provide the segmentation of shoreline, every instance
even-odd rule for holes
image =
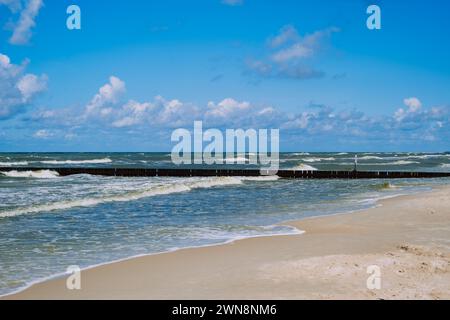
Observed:
[[[293,228],[293,233],[286,233],[250,236],[238,237],[219,243],[208,244],[195,246],[179,247],[172,248],[165,251],[150,253],[146,253],[114,260],[91,265],[81,269],[81,272],[89,271],[96,268],[118,263],[124,262],[145,257],[155,256],[172,253],[183,250],[192,250],[227,245],[239,241],[243,241],[248,239],[261,238],[266,238],[282,236],[292,236],[304,234],[306,232],[284,223],[274,224],[274,226],[281,226]],[[27,290],[36,285],[64,278],[64,279],[69,275],[66,273],[59,273],[57,274],[33,281],[23,287],[6,294],[0,294],[0,300],[7,298],[14,295],[19,294]],[[351,212],[337,213],[331,215],[349,214],[357,211],[353,211]],[[285,222],[298,221],[296,220],[290,220]],[[307,219],[314,218],[317,216],[306,218]]]
[[[387,199],[396,198],[409,195],[419,194],[425,192],[431,192],[437,187],[433,186],[430,190],[423,191],[415,191],[411,193],[405,193],[381,197],[376,199],[373,204],[373,205],[367,208],[352,210],[323,215],[313,216],[300,219],[285,220],[279,223],[274,224],[269,226],[280,226],[292,228],[293,232],[291,233],[285,233],[237,237],[218,243],[208,244],[195,246],[177,247],[168,249],[164,251],[151,253],[145,253],[132,256],[91,265],[83,268],[81,268],[81,272],[87,271],[96,268],[111,264],[118,263],[149,256],[155,256],[163,254],[167,254],[183,250],[204,248],[227,245],[237,241],[241,241],[256,238],[262,238],[284,236],[291,236],[304,234],[306,231],[300,229],[290,224],[306,220],[318,218],[330,217],[349,214],[355,214],[362,211],[373,209],[383,204],[378,203]],[[66,273],[60,273],[32,281],[24,286],[6,294],[0,294],[0,300],[13,295],[19,294],[29,289],[34,286],[50,281],[57,280],[69,275]]]
[[[294,228],[298,233],[282,235],[261,235],[239,239],[232,239],[223,243],[200,246],[181,248],[158,253],[144,254],[88,267],[82,270],[82,277],[86,274],[92,278],[93,292],[88,292],[84,288],[79,291],[70,291],[60,284],[65,284],[66,274],[56,275],[44,280],[38,281],[14,292],[3,295],[0,299],[50,299],[54,298],[71,299],[92,299],[96,298],[105,299],[123,298],[128,299],[132,298],[143,299],[149,298],[158,299],[179,299],[178,290],[162,292],[161,294],[150,288],[142,288],[136,291],[130,291],[122,285],[118,285],[115,293],[108,290],[97,290],[104,286],[103,280],[94,280],[100,275],[107,273],[117,274],[111,277],[134,278],[135,274],[126,270],[132,265],[148,264],[150,268],[153,262],[162,263],[162,271],[168,266],[173,269],[179,264],[180,257],[199,256],[204,260],[208,260],[208,254],[222,251],[235,256],[236,252],[232,252],[235,247],[253,247],[254,242],[259,247],[267,243],[273,246],[273,242],[303,242],[302,237],[308,237],[320,234],[321,227],[317,224],[339,224],[338,220],[357,220],[359,215],[375,215],[377,210],[385,209],[389,210],[389,206],[401,204],[416,199],[423,200],[444,193],[447,197],[450,193],[450,187],[446,185],[432,186],[432,190],[412,194],[391,196],[386,199],[377,200],[371,208],[337,213],[330,215],[309,217],[304,219],[288,221],[276,224]],[[349,254],[367,254],[380,253],[387,248],[382,247],[360,250],[340,250],[342,255],[346,251],[354,251]],[[322,252],[312,252],[300,257],[304,260],[310,258],[327,258],[331,255],[325,251],[334,251],[325,248]],[[220,290],[215,292],[214,298],[248,298],[253,296],[235,296]],[[201,290],[196,292],[188,290],[192,295],[180,295],[186,299],[209,298],[209,295],[203,296]],[[205,275],[197,276],[197,280],[209,277],[210,270],[205,270]],[[247,254],[248,250],[236,250],[238,255]],[[230,268],[240,270],[239,266],[232,262]],[[151,282],[158,282],[158,277],[151,276]],[[330,237],[330,233],[322,233],[322,238]],[[140,276],[145,278],[148,274],[140,272]],[[190,278],[182,278],[187,282],[191,282]],[[287,298],[295,298],[297,295],[292,296],[288,294]],[[267,297],[262,298],[276,299],[281,297]],[[214,265],[213,260],[209,259],[208,263]],[[169,260],[169,264],[158,260]],[[279,259],[273,259],[275,263],[280,262]],[[176,276],[177,270],[174,271],[171,275]],[[449,208],[450,204],[447,203],[443,206]],[[391,243],[390,249],[396,249]],[[295,255],[292,251],[288,255]],[[180,282],[181,287],[184,282]],[[91,291],[91,286],[87,289]],[[256,295],[254,298],[259,299]]]
[[[294,219],[286,220],[270,225],[271,227],[278,226],[288,227],[292,229],[292,233],[283,233],[273,234],[236,237],[223,242],[217,243],[193,246],[179,247],[170,248],[164,251],[149,253],[145,253],[127,257],[91,265],[81,268],[81,272],[87,271],[95,268],[143,257],[171,253],[181,250],[202,248],[226,245],[238,241],[256,238],[260,238],[284,236],[291,236],[304,234],[306,232],[290,224],[304,220],[311,219],[358,213],[358,212],[372,209],[382,205],[378,203],[387,199],[397,198],[402,196],[418,194],[426,192],[432,192],[436,188],[443,185],[431,186],[429,190],[416,190],[410,193],[404,193],[385,196],[375,199],[372,205],[366,208],[352,210],[322,215],[312,216],[299,219]],[[58,273],[53,275],[34,280],[27,284],[8,293],[0,294],[0,300],[27,290],[33,286],[46,282],[63,278],[68,276],[67,273]]]

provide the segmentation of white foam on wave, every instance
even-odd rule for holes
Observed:
[[[138,190],[116,195],[107,195],[96,197],[71,200],[42,204],[0,212],[0,218],[11,217],[20,215],[61,210],[65,210],[77,207],[89,207],[101,204],[115,202],[126,202],[154,196],[185,192],[197,189],[203,189],[221,186],[239,185],[246,181],[254,181],[261,182],[278,180],[279,176],[261,176],[257,177],[223,177],[203,178],[200,180],[190,180],[178,182],[173,180],[168,184],[160,184],[142,188]],[[56,172],[47,170],[39,172],[30,172],[41,177],[55,177]],[[19,177],[29,177],[24,174]]]
[[[329,161],[333,161],[336,159],[332,157],[321,158],[317,157],[311,157],[313,158],[308,158],[302,159],[303,161],[311,163],[312,162]]]
[[[308,171],[317,171],[318,169],[312,166],[305,164],[300,164],[295,167],[291,168],[291,170]]]
[[[28,162],[26,161],[20,161],[16,162],[0,162],[0,166],[6,166],[4,167],[9,166],[7,167],[12,166],[23,166],[28,165]]]
[[[18,171],[14,170],[12,171],[0,172],[0,174],[8,177],[17,178],[28,178],[47,179],[53,179],[59,177],[59,174],[55,171],[49,170],[27,171]]]
[[[270,176],[265,176],[247,177],[241,177],[240,179],[243,181],[253,181],[262,182],[275,181],[279,180],[279,177],[275,175],[268,175]]]
[[[379,166],[398,165],[403,165],[416,164],[420,164],[420,162],[415,161],[401,160],[397,160],[399,161],[383,162],[363,163],[358,163],[358,166]],[[354,165],[354,162],[341,162],[337,163],[331,163],[329,164],[338,165]]]
[[[382,163],[376,163],[366,164],[369,165],[401,165],[416,164],[420,164],[420,162],[414,161],[399,160],[399,161],[390,162]]]
[[[301,152],[297,153],[292,153],[292,155],[299,156],[311,155],[309,154],[311,153],[305,152]]]
[[[20,215],[60,210],[65,210],[77,207],[88,207],[111,202],[126,202],[159,195],[165,195],[174,193],[187,192],[194,189],[215,187],[216,186],[222,186],[242,184],[242,178],[238,177],[217,177],[213,178],[209,178],[198,181],[171,182],[171,184],[163,185],[157,185],[139,190],[117,195],[107,195],[99,197],[87,198],[63,201],[52,203],[42,204],[0,212],[0,218],[17,216]]]
[[[241,157],[237,156],[239,157],[231,157],[225,158],[225,162],[228,163],[244,163],[249,161],[250,160],[245,157]]]
[[[78,160],[48,160],[38,161],[44,164],[51,164],[55,165],[60,164],[95,164],[110,163],[113,161],[112,160],[108,158],[104,158],[102,159],[98,159]]]
[[[450,164],[448,163],[444,163],[446,164],[441,164],[440,167],[445,168],[450,168]]]
[[[243,228],[235,228],[227,229],[211,227],[204,227],[200,228],[196,227],[193,228],[183,227],[183,232],[188,232],[190,237],[194,238],[197,240],[225,240],[225,242],[220,242],[216,244],[222,244],[231,243],[239,240],[258,237],[267,237],[279,235],[294,235],[303,234],[304,231],[291,226],[283,225],[254,226],[246,226]],[[173,233],[178,233],[175,227]]]
[[[218,186],[236,185],[242,183],[242,178],[238,177],[214,177],[214,178],[197,181],[189,183],[186,183],[186,187],[187,185],[189,190],[193,189],[202,188],[208,188]]]
[[[424,159],[437,158],[443,157],[447,157],[450,155],[442,154],[426,154],[422,155],[408,155],[407,159],[408,158]]]
[[[383,160],[383,158],[378,156],[363,156],[358,158],[360,160]]]
[[[360,160],[386,160],[407,159],[419,159],[421,160],[447,157],[450,155],[442,154],[396,154],[392,156],[384,156],[382,157],[370,155],[371,156],[364,156],[357,158]],[[351,159],[353,158],[349,158],[347,159]]]

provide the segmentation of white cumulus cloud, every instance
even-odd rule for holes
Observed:
[[[0,53],[0,119],[8,118],[22,111],[25,106],[31,103],[34,97],[41,92],[45,91],[47,87],[47,76],[44,74],[39,76],[29,73],[24,73],[27,63],[27,61],[21,65],[16,65],[11,63],[10,58],[6,55]]]
[[[27,74],[21,78],[17,83],[17,87],[21,93],[24,99],[27,101],[36,94],[45,90],[47,86],[47,75],[38,76],[31,74]]]
[[[415,97],[410,97],[412,98],[408,98],[404,99],[404,103],[407,107],[408,106],[410,112],[415,112],[419,110],[422,106],[422,104],[419,99]]]
[[[108,113],[108,108],[103,108],[112,104],[116,104],[121,96],[125,93],[126,90],[125,83],[117,77],[113,76],[109,77],[109,82],[101,87],[98,92],[92,99],[88,105],[86,106],[85,115],[90,115],[98,113],[105,115],[105,113]]]
[[[405,98],[403,102],[406,107],[408,107],[407,109],[401,108],[400,108],[395,112],[394,116],[397,121],[402,121],[407,117],[417,112],[421,109],[422,105],[421,101],[417,98],[416,97],[412,97],[410,98]]]
[[[213,102],[209,102],[208,105],[209,110],[206,113],[206,115],[216,118],[222,118],[226,119],[235,116],[240,116],[244,112],[250,109],[250,102],[240,102],[231,98],[227,98],[216,104]]]

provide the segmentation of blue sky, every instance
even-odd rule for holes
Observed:
[[[366,26],[368,0],[339,1],[201,0],[197,1],[15,0],[0,0],[0,151],[166,151],[171,149],[170,133],[177,127],[192,128],[194,120],[203,120],[206,127],[229,128],[280,128],[280,148],[284,151],[450,151],[450,58],[450,3],[444,0],[424,1],[373,1],[381,8],[382,30],[369,30]],[[66,8],[74,3],[81,8],[82,30],[68,30]]]

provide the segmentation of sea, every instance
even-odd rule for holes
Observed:
[[[378,200],[406,194],[420,193],[450,182],[450,178],[383,180],[300,180],[282,179],[273,176],[261,177],[108,177],[84,175],[61,177],[51,169],[55,167],[116,167],[165,168],[180,167],[172,163],[170,153],[0,153],[0,295],[12,293],[43,280],[64,275],[70,266],[78,266],[82,269],[133,257],[177,250],[183,248],[214,245],[251,237],[297,234],[304,232],[282,223],[292,220],[358,211],[378,205]],[[280,154],[280,169],[313,170],[353,170],[355,154],[358,156],[358,170],[395,171],[450,171],[450,153],[318,153],[296,152]],[[32,167],[39,170],[2,172],[1,168]],[[236,165],[226,164],[218,167],[251,168],[255,166],[242,164]],[[213,168],[207,165],[198,165],[194,167]]]

